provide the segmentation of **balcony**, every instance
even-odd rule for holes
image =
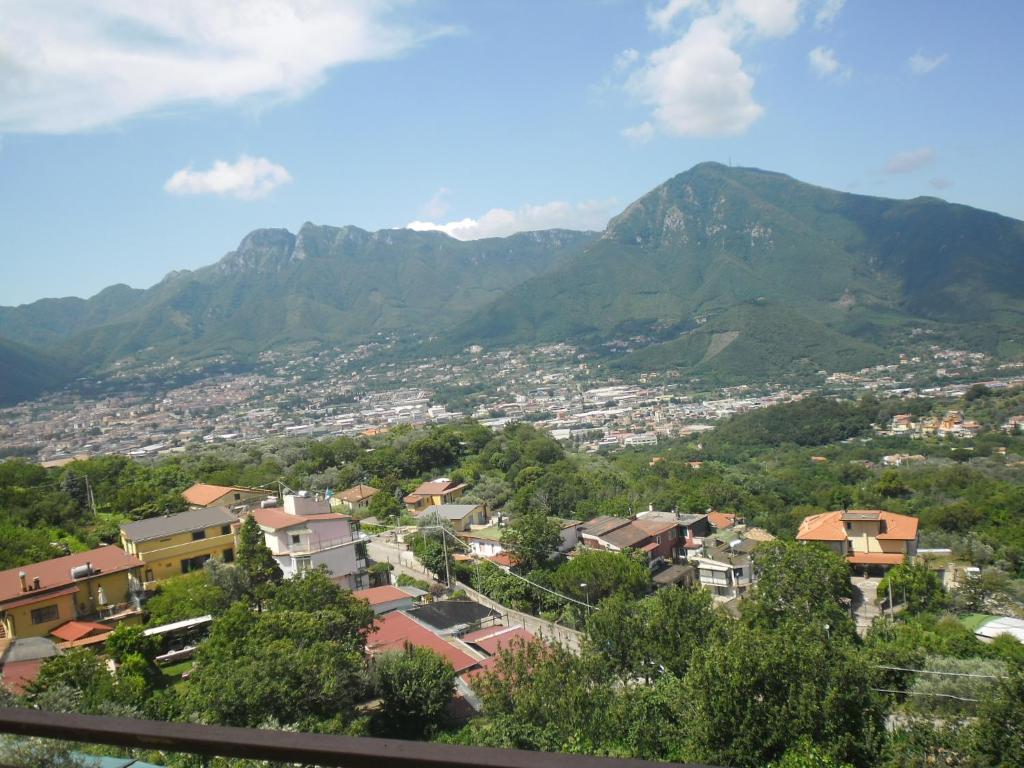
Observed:
[[[24,737],[41,737],[76,743],[90,743],[133,749],[159,750],[165,752],[283,762],[290,764],[353,768],[442,768],[549,768],[663,768],[683,765],[637,760],[438,744],[434,743],[228,727],[50,712],[27,709],[0,708],[0,733]],[[2,768],[35,768],[22,764]],[[688,768],[709,768],[687,763]]]

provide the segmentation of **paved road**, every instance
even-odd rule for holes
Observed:
[[[880,606],[876,602],[877,588],[881,580],[880,578],[855,576],[850,580],[853,587],[853,609],[858,633],[864,636],[870,627],[873,621],[881,612]]]
[[[436,583],[433,577],[428,573],[421,569],[412,556],[410,552],[404,552],[396,545],[384,540],[384,536],[373,536],[367,546],[368,557],[375,562],[389,562],[394,566],[395,574],[405,574],[414,578],[427,581],[431,583]]]

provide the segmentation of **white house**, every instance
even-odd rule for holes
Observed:
[[[285,495],[283,507],[256,509],[252,513],[264,534],[266,543],[287,578],[324,564],[340,586],[349,589],[360,589],[367,586],[366,536],[360,532],[350,516],[331,511],[330,505],[324,498],[301,495]]]

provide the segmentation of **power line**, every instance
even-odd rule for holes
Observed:
[[[903,691],[891,689],[870,688],[871,691],[897,694],[938,697],[952,699],[960,701],[976,703],[982,701],[979,699],[964,697],[949,694],[915,691]]]
[[[974,673],[968,673],[928,670],[923,670],[883,665],[872,665],[876,668],[895,671],[899,671],[925,674],[975,678],[984,678],[1001,680],[1006,679],[1006,676],[993,675]]]

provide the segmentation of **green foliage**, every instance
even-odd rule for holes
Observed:
[[[752,598],[742,604],[744,620],[752,626],[775,629],[805,627],[820,635],[853,638],[854,630],[847,604],[852,595],[848,565],[842,558],[820,545],[777,540],[763,544],[758,548],[755,563],[759,576]]]
[[[451,700],[455,687],[455,671],[445,658],[426,648],[415,648],[407,643],[402,651],[387,653],[375,658],[373,664],[373,684],[375,692],[382,700],[379,723],[381,735],[410,739],[427,737],[442,724],[445,710]]]
[[[53,701],[53,697],[46,697],[47,693],[55,693],[76,711],[87,713],[99,713],[107,702],[114,698],[114,679],[103,662],[94,651],[87,649],[75,649],[49,659],[43,663],[38,677],[26,687],[26,697],[30,703],[38,703],[44,700]]]
[[[688,725],[686,740],[690,758],[715,764],[754,768],[782,758],[790,750],[801,745],[804,739],[827,748],[831,756],[860,765],[869,765],[872,743],[881,732],[881,714],[870,692],[869,676],[860,653],[849,643],[824,643],[818,631],[802,631],[794,625],[779,629],[737,624],[726,642],[707,644],[695,654],[682,684]]]
[[[940,580],[937,574],[931,570],[925,562],[918,560],[912,563],[903,563],[890,569],[880,582],[877,590],[880,598],[887,596],[891,587],[894,602],[898,604],[902,603],[910,613],[933,612],[942,610],[948,601]]]
[[[153,660],[160,652],[160,639],[154,636],[146,636],[142,627],[120,624],[110,635],[107,639],[104,646],[106,651],[116,662],[121,663],[129,656],[136,656],[151,664]]]
[[[208,639],[200,645],[184,702],[186,710],[207,723],[256,727],[271,718],[280,724],[319,728],[331,721],[343,728],[354,723],[354,708],[364,689],[363,666],[363,641],[373,615],[364,603],[341,593],[330,598],[328,608],[304,604],[307,595],[325,593],[320,573],[292,584],[292,580],[277,588],[263,612],[253,612],[244,603],[236,603],[214,622]]]
[[[548,517],[545,509],[531,509],[520,512],[501,533],[501,544],[515,559],[522,570],[532,570],[543,565],[555,554],[561,543],[561,527],[558,520]]]
[[[552,579],[555,585],[564,593],[581,600],[586,600],[595,605],[605,598],[617,593],[635,597],[649,591],[651,583],[650,572],[644,563],[626,553],[584,549],[554,572]]]
[[[1024,765],[1024,669],[1017,667],[1007,677],[992,689],[992,693],[980,706],[977,734],[977,750],[990,765],[1004,767]]]
[[[149,626],[157,626],[209,614],[220,614],[227,606],[229,601],[223,590],[212,583],[208,569],[201,570],[162,581],[153,596],[145,604]]]
[[[245,584],[250,597],[258,603],[265,599],[274,585],[281,583],[283,576],[282,571],[266,544],[264,535],[256,521],[254,516],[249,515],[239,530],[236,566],[243,575]]]

